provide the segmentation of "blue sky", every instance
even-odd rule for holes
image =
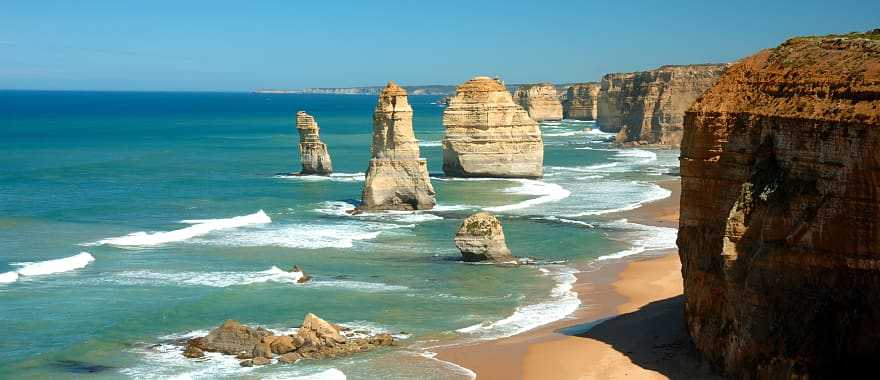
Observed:
[[[597,80],[605,73],[649,69],[660,65],[732,61],[780,43],[790,36],[861,31],[880,27],[880,0],[797,1],[622,1],[479,1],[433,0],[415,1],[161,1],[79,1],[3,0],[0,4],[0,89],[53,89],[247,91],[258,88],[339,87],[382,84],[391,79],[403,84],[457,84],[475,75],[499,75],[509,83],[548,81],[559,83]]]

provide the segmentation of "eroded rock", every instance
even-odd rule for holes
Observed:
[[[563,112],[562,105],[554,85],[549,83],[539,83],[537,84],[528,84],[519,86],[513,96],[515,102],[525,109],[531,119],[538,122],[553,120],[561,120],[563,117]]]
[[[563,118],[568,119],[590,121],[597,119],[598,109],[598,98],[601,85],[596,82],[590,82],[586,83],[578,83],[568,87],[565,99],[562,103],[563,111]]]
[[[497,218],[486,212],[478,212],[465,219],[460,226],[454,238],[454,243],[461,253],[463,260],[471,262],[488,261],[507,263],[515,260],[506,244],[502,226]]]
[[[297,111],[297,128],[300,140],[299,145],[300,156],[302,165],[302,170],[299,174],[306,174],[328,175],[333,172],[331,159],[326,144],[320,140],[319,131],[319,127],[313,116],[310,115],[303,111]]]

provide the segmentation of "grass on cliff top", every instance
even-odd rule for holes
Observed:
[[[806,39],[824,39],[831,38],[854,39],[859,39],[880,40],[880,28],[865,32],[853,32],[845,34],[832,34],[821,36],[801,36],[792,38],[791,40]]]

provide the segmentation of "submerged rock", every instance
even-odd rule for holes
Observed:
[[[650,71],[608,74],[603,77],[598,98],[597,118],[601,131],[617,133],[616,142],[626,144],[654,144],[672,146],[677,146],[681,144],[684,113],[693,102],[716,82],[727,66],[726,64],[702,64],[698,65],[668,65]]]
[[[462,259],[470,262],[485,261],[502,262],[507,263],[515,260],[506,244],[502,226],[499,220],[488,212],[479,212],[466,218],[460,226],[454,238],[455,245],[461,251]]]
[[[259,327],[255,329],[230,320],[208,334],[208,336],[191,339],[187,342],[183,355],[192,358],[204,357],[203,351],[219,352],[230,355],[235,355],[240,360],[240,365],[246,367],[270,364],[276,357],[279,363],[294,363],[301,359],[316,359],[338,357],[372,349],[377,347],[394,345],[394,338],[387,334],[380,334],[363,338],[347,338],[339,327],[320,318],[309,312],[295,335],[272,335],[269,331]]]
[[[683,268],[686,322],[697,349],[730,377],[759,379],[858,378],[871,371],[880,353],[880,227],[880,29],[871,34],[791,39],[778,47],[760,52],[732,66],[686,113],[681,158],[682,189],[680,227],[678,241]]]
[[[598,111],[598,100],[600,84],[596,82],[588,82],[586,83],[578,83],[569,87],[562,105],[563,109],[563,117],[567,119],[591,121],[597,119]]]
[[[537,84],[527,84],[519,86],[513,96],[514,100],[522,107],[526,110],[530,118],[538,122],[552,120],[561,120],[563,117],[562,105],[554,85],[549,83],[539,83]]]
[[[535,178],[543,176],[543,142],[539,126],[522,108],[514,102],[509,92],[499,80],[487,77],[476,77],[460,85],[444,111],[443,118],[445,133],[442,144],[443,152],[443,171],[447,176],[458,177],[485,177]]]
[[[361,210],[416,210],[433,208],[436,203],[434,190],[428,175],[426,160],[419,157],[419,146],[412,129],[412,109],[408,102],[406,91],[393,82],[389,82],[380,95],[374,112],[373,129],[372,156],[366,174]]]
[[[307,174],[329,175],[333,172],[330,156],[326,145],[320,140],[318,124],[312,116],[303,111],[297,112],[297,128],[300,139],[299,148],[302,167],[300,174]]]

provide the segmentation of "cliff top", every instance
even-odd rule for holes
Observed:
[[[380,96],[406,96],[407,92],[393,81],[389,81],[388,83],[382,91]]]
[[[796,37],[789,39],[786,43],[796,40],[809,39],[857,39],[880,40],[880,28],[865,32],[852,32],[845,34],[831,34],[823,36],[804,36]]]
[[[457,87],[457,93],[466,92],[484,92],[507,91],[506,87],[497,79],[484,76],[477,76],[465,82]]]
[[[730,67],[716,85],[695,102],[688,112],[710,113],[715,112],[743,113],[815,120],[880,124],[880,31],[875,30],[867,33],[816,37],[800,37],[791,39],[775,48],[764,50]]]
[[[603,76],[603,78],[619,76],[636,75],[644,73],[664,71],[673,71],[685,69],[721,69],[731,65],[727,63],[704,63],[700,64],[671,65],[663,65],[655,69],[642,71],[626,72],[610,73]]]

